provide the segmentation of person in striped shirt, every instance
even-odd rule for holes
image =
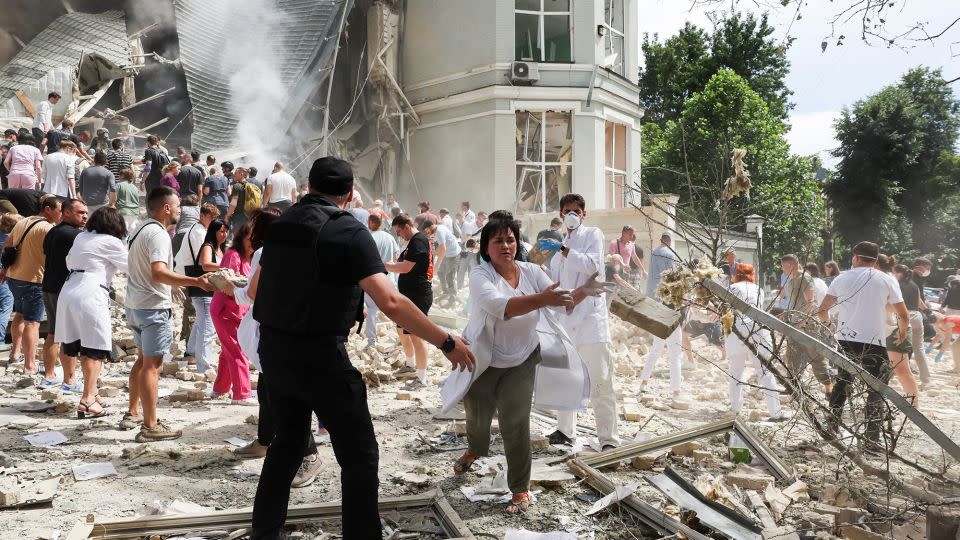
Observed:
[[[112,151],[108,152],[107,157],[107,168],[113,173],[115,178],[119,178],[121,169],[133,167],[133,159],[131,155],[125,152],[123,143],[121,139],[115,137],[111,143]]]

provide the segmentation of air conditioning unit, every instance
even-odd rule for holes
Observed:
[[[538,65],[533,62],[517,61],[511,63],[510,80],[514,83],[524,83],[531,84],[539,80],[539,74]]]

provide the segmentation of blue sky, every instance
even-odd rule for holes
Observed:
[[[916,43],[905,50],[877,44],[870,46],[860,41],[860,20],[838,25],[832,30],[836,35],[847,35],[842,47],[835,47],[835,39],[830,39],[826,52],[821,52],[821,43],[832,31],[829,22],[840,6],[847,6],[855,0],[809,0],[800,20],[794,21],[788,35],[796,38],[788,54],[792,67],[786,83],[794,93],[791,100],[795,105],[791,115],[792,128],[788,138],[795,153],[804,154],[820,153],[828,163],[834,163],[827,153],[836,143],[831,125],[841,109],[897,80],[908,69],[920,65],[942,68],[947,80],[960,76],[960,22],[935,43]],[[691,9],[690,0],[640,0],[640,32],[659,33],[662,38],[675,34],[688,20],[706,29],[712,28],[706,8]],[[927,22],[931,30],[937,31],[960,15],[957,0],[899,0],[897,11],[891,12],[887,19],[893,29],[904,29],[918,22]],[[793,14],[793,9],[774,8],[769,10],[779,40],[785,38]],[[740,8],[756,12],[764,11],[765,0],[740,0]],[[954,85],[956,94],[960,81]]]

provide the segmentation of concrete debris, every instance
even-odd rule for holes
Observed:
[[[691,456],[695,450],[699,450],[703,448],[703,444],[697,441],[690,441],[675,446],[670,449],[671,453],[681,456]]]
[[[56,400],[60,398],[62,394],[61,390],[57,389],[46,389],[41,392],[41,399],[47,401]]]
[[[725,478],[728,484],[734,485],[743,489],[758,490],[758,491],[765,490],[766,486],[774,482],[773,476],[762,474],[753,474],[739,471],[735,471],[727,474]]]

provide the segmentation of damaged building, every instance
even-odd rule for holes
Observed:
[[[593,224],[613,238],[625,222],[637,227],[638,244],[650,250],[663,227],[674,227],[674,195],[639,197],[642,108],[638,88],[640,17],[638,0],[487,0],[168,0],[138,11],[143,31],[125,26],[122,12],[68,13],[50,23],[0,73],[6,125],[25,125],[32,116],[24,103],[35,102],[53,88],[73,97],[57,106],[55,121],[68,113],[98,127],[106,121],[112,133],[123,133],[129,119],[121,114],[149,99],[156,99],[150,115],[128,131],[141,137],[156,126],[168,149],[179,145],[268,170],[278,158],[302,182],[313,159],[332,153],[353,163],[359,189],[367,202],[392,192],[407,206],[420,199],[451,208],[467,198],[476,209],[508,209],[522,217],[528,230],[541,230],[558,209],[560,195],[573,191],[585,196]],[[732,244],[746,261],[756,261],[760,224],[730,234]],[[123,77],[120,103],[93,108],[103,87]],[[138,102],[132,92],[134,83],[151,86]],[[101,3],[133,11],[134,0]],[[48,55],[44,44],[69,43]],[[642,204],[648,219],[639,218],[634,207]],[[676,246],[681,255],[689,249],[682,239]],[[154,40],[142,45],[140,35]]]

